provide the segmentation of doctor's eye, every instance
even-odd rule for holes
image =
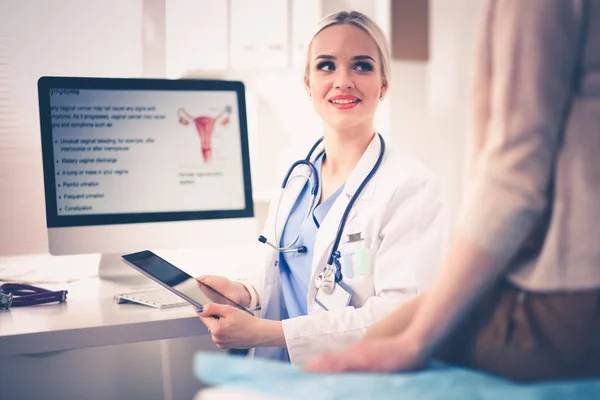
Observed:
[[[331,61],[321,61],[323,62],[319,62],[316,67],[318,69],[316,70],[329,71],[334,71],[335,69],[335,64]]]
[[[371,72],[374,70],[374,66],[371,63],[367,62],[358,62],[354,64],[353,69],[360,72]]]

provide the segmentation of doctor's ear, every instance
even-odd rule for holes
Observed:
[[[388,82],[384,81],[381,87],[381,90],[379,100],[382,102],[387,92],[387,83]]]
[[[311,95],[311,90],[309,77],[305,75],[304,78],[304,85],[305,91],[310,99]]]

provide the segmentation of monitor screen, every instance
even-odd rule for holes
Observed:
[[[242,82],[207,80],[124,79],[61,77],[42,77],[38,83],[47,222],[48,229],[118,225],[123,230],[124,225],[185,221],[200,221],[245,218],[253,218],[253,209],[245,105],[244,87]],[[51,249],[73,245],[64,243],[53,246],[50,236]],[[137,234],[129,228],[128,233]]]

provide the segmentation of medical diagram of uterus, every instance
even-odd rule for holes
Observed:
[[[177,112],[179,123],[186,126],[193,122],[200,139],[202,157],[205,163],[210,163],[212,156],[212,138],[214,129],[216,124],[219,123],[223,126],[225,126],[229,123],[232,107],[228,105],[215,117],[203,115],[194,117],[183,108],[179,108]]]

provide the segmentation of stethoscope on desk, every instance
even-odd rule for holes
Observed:
[[[0,309],[7,309],[11,307],[26,306],[44,304],[52,302],[65,302],[68,291],[66,290],[53,291],[30,285],[14,283],[2,283],[0,286]]]
[[[342,279],[341,265],[339,261],[340,255],[338,248],[348,216],[354,204],[367,184],[372,178],[378,169],[385,153],[385,142],[382,136],[378,132],[378,136],[381,144],[380,153],[374,165],[370,171],[351,198],[342,216],[328,260],[327,264],[322,271],[317,276],[315,280],[316,287],[326,293],[331,294],[335,288],[336,283],[339,283]],[[309,167],[310,171],[310,175],[300,174],[296,175],[292,178],[304,177],[309,182],[310,188],[310,197],[308,209],[297,233],[289,245],[280,247],[273,243],[269,242],[265,236],[261,235],[258,239],[260,242],[268,245],[280,252],[285,253],[295,252],[302,253],[307,253],[306,246],[292,247],[297,243],[305,223],[313,209],[319,186],[318,172],[313,162],[311,162],[311,157],[323,140],[321,137],[311,148],[305,159],[299,160],[293,163],[288,170],[284,178],[276,211],[276,219],[279,212],[282,198],[294,169],[300,165],[305,165]],[[324,152],[323,150],[316,158],[320,157]],[[278,238],[276,236],[276,243],[280,243]],[[277,220],[275,220],[275,226],[277,226]]]

